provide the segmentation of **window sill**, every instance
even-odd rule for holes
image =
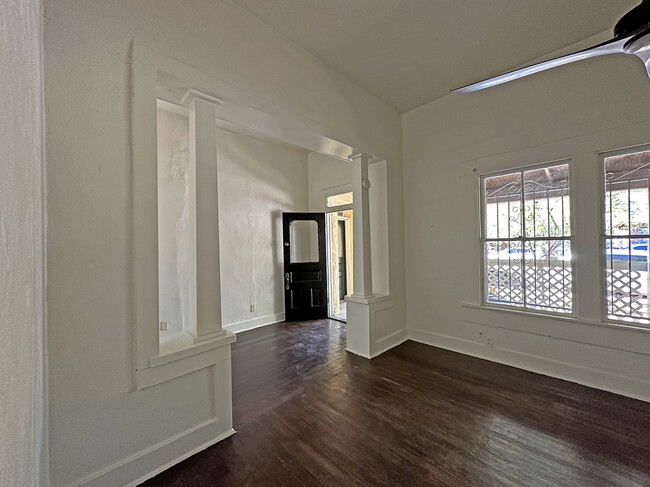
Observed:
[[[136,371],[136,379],[137,391],[168,381],[195,371],[230,359],[230,344],[236,341],[236,334],[224,330],[223,334],[216,338],[202,342],[196,343],[183,334],[161,340],[159,355],[150,359],[148,368]]]
[[[194,355],[230,344],[236,341],[236,335],[230,331],[224,330],[223,334],[215,338],[201,342],[195,342],[190,338],[184,334],[177,335],[172,337],[166,337],[160,341],[160,347],[159,356],[153,357],[150,361],[151,367],[162,365],[174,361],[182,359],[189,356]]]
[[[553,313],[547,313],[535,311],[513,309],[504,307],[481,304],[469,303],[462,303],[462,307],[500,313],[514,314],[520,316],[528,316],[577,324],[627,330],[646,333],[650,333],[650,326],[623,322],[601,321],[580,319],[573,315],[564,315]]]

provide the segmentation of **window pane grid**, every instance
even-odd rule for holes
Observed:
[[[483,204],[484,224],[483,229],[485,298],[488,303],[505,305],[519,308],[567,313],[572,311],[572,298],[571,239],[569,203],[568,164],[521,171],[483,178]]]
[[[646,151],[608,157],[604,158],[605,186],[605,206],[603,243],[605,254],[606,313],[610,319],[638,322],[650,322],[650,313],[648,302],[649,274],[648,263],[648,231],[650,224],[650,151]]]

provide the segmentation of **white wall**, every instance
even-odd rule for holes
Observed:
[[[20,486],[40,485],[46,477],[46,460],[44,449],[43,345],[43,214],[42,51],[41,1],[37,0],[22,0],[2,3],[0,9],[0,84],[4,93],[0,120],[1,171],[0,184],[0,302],[0,315],[2,319],[2,338],[0,345],[0,484]]]
[[[599,170],[598,152],[650,142],[650,84],[641,63],[631,56],[609,56],[561,68],[472,95],[450,95],[403,115],[405,174],[405,209],[409,337],[421,341],[633,396],[650,400],[650,333],[601,325],[599,277]],[[462,304],[479,304],[478,174],[573,157],[571,181],[575,212],[576,309],[579,320],[567,321],[473,308]]]
[[[313,212],[326,212],[328,209],[326,203],[326,197],[334,194],[338,194],[352,191],[352,165],[348,162],[321,154],[313,152],[309,152],[308,157],[309,210]]]
[[[282,230],[282,212],[308,211],[307,162],[307,152],[283,145],[220,130],[217,139],[217,151],[219,174],[219,205],[222,307],[223,325],[233,331],[284,320],[284,296]],[[249,311],[252,303],[256,311]]]
[[[189,168],[189,118],[163,109],[159,108],[157,122],[158,176],[158,249],[159,271],[159,321],[168,323],[168,329],[161,332],[161,336],[175,336],[190,328],[190,314],[189,303],[191,290],[190,279],[196,279],[196,259],[195,240],[190,233],[190,201],[197,196],[189,194],[191,190]]]
[[[400,115],[228,1],[164,0],[81,2],[70,0],[47,1],[45,16],[45,89],[48,172],[48,331],[50,363],[50,448],[53,485],[91,480],[102,471],[124,470],[145,451],[206,420],[211,397],[206,389],[208,369],[142,391],[134,392],[134,345],[132,236],[131,229],[131,126],[130,52],[132,39],[182,61],[295,115],[312,120],[333,138],[390,160],[389,186],[394,185],[395,203],[389,210],[390,219],[401,225],[401,146]],[[398,269],[403,255],[402,232],[398,227],[390,246]],[[403,306],[400,302],[396,321],[403,324]],[[391,278],[403,280],[403,274],[391,270]]]
[[[390,295],[389,253],[388,203],[389,197],[387,186],[387,161],[379,161],[368,166],[368,178],[371,183],[369,191],[371,257],[373,292],[377,294]]]

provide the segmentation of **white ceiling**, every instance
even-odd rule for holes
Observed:
[[[450,90],[503,72],[554,51],[610,29],[623,14],[637,4],[638,0],[321,0],[232,0],[237,4],[286,37],[325,62],[331,67],[402,113],[447,94]]]

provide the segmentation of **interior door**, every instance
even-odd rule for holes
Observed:
[[[284,280],[286,321],[295,321],[327,318],[327,283],[326,260],[325,213],[283,213]]]

